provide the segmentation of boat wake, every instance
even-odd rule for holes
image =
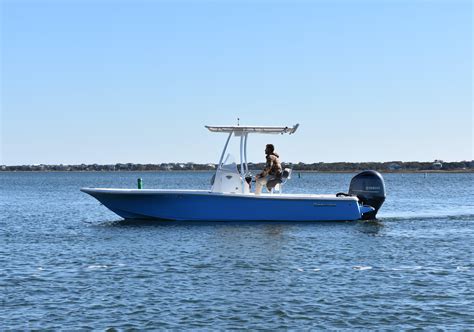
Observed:
[[[405,216],[380,216],[376,221],[383,222],[393,222],[410,221],[417,220],[422,221],[439,220],[446,219],[444,220],[463,221],[474,221],[474,214],[413,214]]]

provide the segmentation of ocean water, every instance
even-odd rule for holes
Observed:
[[[290,223],[138,222],[123,221],[89,196],[79,191],[79,187],[135,187],[137,177],[143,177],[145,188],[208,188],[211,173],[0,173],[0,330],[49,329],[197,329],[388,329],[392,330],[416,328],[457,330],[474,328],[474,174],[385,174],[388,197],[380,212],[378,221]],[[334,193],[347,190],[352,174],[295,174],[287,184],[285,192]]]

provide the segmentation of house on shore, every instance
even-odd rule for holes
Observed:
[[[432,166],[434,168],[432,169],[438,170],[442,168],[443,167],[443,163],[442,165],[443,161],[441,160],[435,160]]]

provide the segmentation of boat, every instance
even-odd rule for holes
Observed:
[[[179,189],[131,189],[109,188],[81,188],[81,191],[91,195],[106,207],[121,217],[127,219],[148,219],[182,221],[346,221],[375,219],[377,213],[385,199],[385,186],[383,178],[378,172],[369,170],[352,177],[348,193],[324,194],[305,194],[285,193],[283,189],[291,178],[292,169],[286,168],[274,187],[259,195],[251,192],[252,175],[248,168],[247,155],[248,136],[258,134],[272,135],[294,134],[300,126],[297,124],[291,127],[283,126],[205,126],[210,132],[227,134],[227,138],[209,188],[201,190]],[[234,137],[240,140],[240,165],[236,163],[231,154],[227,152],[230,140]]]

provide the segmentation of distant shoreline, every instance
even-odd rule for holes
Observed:
[[[440,160],[436,160],[433,162],[403,162],[399,161],[379,162],[335,162],[327,163],[323,162],[313,163],[297,163],[283,162],[281,166],[290,168],[295,172],[340,173],[350,173],[359,172],[365,170],[374,170],[384,173],[470,173],[474,172],[474,161],[445,162]],[[200,164],[190,162],[186,163],[171,163],[149,164],[126,163],[108,164],[101,165],[97,164],[84,164],[66,165],[62,164],[50,165],[41,164],[25,165],[16,165],[12,166],[0,165],[0,172],[182,172],[186,171],[191,172],[216,171],[217,164],[212,163]],[[265,163],[248,163],[248,169],[254,172],[258,172],[265,168]],[[237,168],[241,166],[238,163]]]
[[[0,173],[204,173],[215,172],[215,170],[120,170],[116,171],[108,170],[73,170],[69,171],[61,170],[33,170],[29,171],[15,170],[8,170],[4,171],[0,171]],[[468,169],[464,170],[412,170],[414,171],[406,170],[396,171],[376,170],[379,172],[385,174],[439,174],[468,173],[474,173],[474,169]],[[362,170],[333,171],[304,170],[293,170],[293,173],[322,173],[345,174],[361,172]],[[256,174],[262,170],[249,170]]]

